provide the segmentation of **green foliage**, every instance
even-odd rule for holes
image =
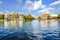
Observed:
[[[12,19],[12,20],[17,18],[17,15],[15,14],[11,14],[10,19]]]
[[[58,14],[57,18],[60,19],[60,14]]]
[[[50,15],[49,16],[48,14],[47,19],[50,19]]]
[[[35,18],[30,14],[29,14],[25,16],[25,19],[28,20],[33,20]]]
[[[21,16],[26,20],[33,20],[34,18],[31,14],[25,15],[22,14]]]
[[[4,24],[4,21],[0,21],[0,25]]]
[[[0,14],[0,19],[4,19],[4,15],[2,14]]]
[[[41,19],[40,15],[39,17],[38,15],[37,19]]]
[[[37,18],[40,23],[40,21],[41,17],[39,15]]]

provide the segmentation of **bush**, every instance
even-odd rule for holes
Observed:
[[[4,19],[4,15],[2,14],[0,14],[0,19]]]

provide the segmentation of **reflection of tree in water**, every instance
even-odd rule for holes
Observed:
[[[59,29],[58,28],[59,32],[59,37],[60,35],[60,21],[58,21],[58,25]]]
[[[4,21],[0,21],[0,27],[3,27],[4,25]]]
[[[5,23],[4,22],[4,21],[0,21],[0,25]]]

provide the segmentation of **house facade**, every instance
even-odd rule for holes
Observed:
[[[41,19],[46,20],[48,18],[49,14],[42,14]]]
[[[18,21],[23,20],[25,19],[21,16],[23,15],[17,14],[4,14],[4,19],[7,20],[20,20]]]

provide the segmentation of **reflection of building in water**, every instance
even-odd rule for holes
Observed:
[[[18,21],[10,21],[10,23],[9,23],[11,27],[12,28],[16,29],[18,26]]]
[[[6,21],[4,21],[4,26],[7,30],[8,26],[8,22]]]
[[[43,29],[49,29],[47,28],[51,29],[49,30],[58,29],[58,22],[55,20],[48,20],[50,21],[44,20],[43,22],[43,20],[40,22]]]
[[[41,22],[40,22],[42,27],[45,28],[47,28],[49,25],[49,21],[47,20],[41,20]]]
[[[19,27],[23,27],[23,21],[19,21]]]
[[[23,27],[23,21],[4,21],[4,26],[7,30],[7,28],[12,28],[16,29],[18,27]]]
[[[16,29],[18,25],[18,22],[14,21],[6,21],[4,22],[4,26],[7,30],[7,28],[12,28]]]
[[[50,20],[50,27],[57,27],[58,25],[58,21],[54,20]]]

